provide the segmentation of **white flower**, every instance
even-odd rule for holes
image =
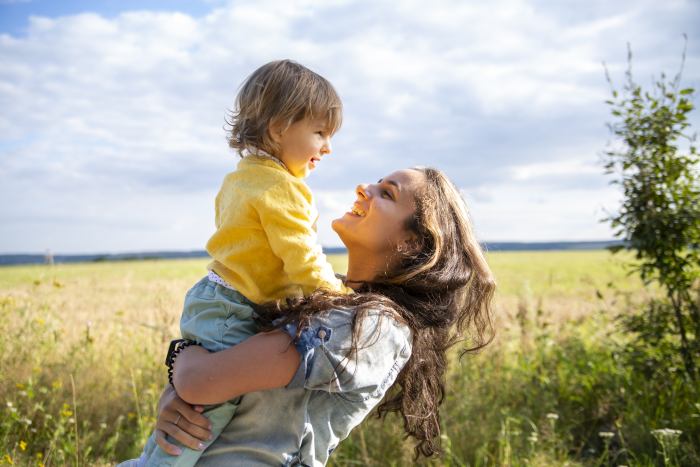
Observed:
[[[668,428],[659,429],[651,430],[651,434],[658,438],[673,439],[678,438],[682,434],[681,430],[672,429]]]

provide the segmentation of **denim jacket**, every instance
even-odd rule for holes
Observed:
[[[301,363],[288,387],[251,393],[244,395],[234,417],[219,438],[205,451],[197,465],[206,466],[323,466],[335,448],[369,413],[380,401],[410,357],[411,351],[411,332],[407,326],[379,312],[369,312],[363,320],[358,338],[356,354],[349,354],[352,336],[353,310],[339,309],[314,319],[309,327],[303,329],[296,339],[296,326],[288,325],[283,329],[294,338],[294,343],[301,357]]]

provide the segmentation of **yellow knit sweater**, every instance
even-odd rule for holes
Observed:
[[[261,303],[292,296],[307,295],[319,288],[346,293],[351,293],[336,276],[317,242],[315,225],[318,215],[310,189],[302,180],[294,176],[272,159],[249,154],[239,162],[237,170],[227,175],[216,198],[216,231],[208,241],[206,248],[213,260],[208,267],[254,303]]]

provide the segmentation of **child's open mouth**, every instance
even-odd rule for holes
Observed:
[[[309,163],[312,169],[316,167],[317,164],[320,160],[320,158],[312,157]]]

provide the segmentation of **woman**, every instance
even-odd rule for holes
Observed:
[[[444,396],[447,349],[467,336],[472,344],[466,351],[477,351],[489,342],[491,335],[490,301],[496,284],[470,226],[467,211],[458,191],[442,172],[427,167],[396,171],[373,185],[359,185],[352,210],[333,222],[333,227],[347,248],[349,261],[346,284],[358,292],[350,296],[337,296],[320,291],[305,299],[297,300],[281,313],[267,313],[271,331],[253,336],[239,345],[214,354],[192,345],[178,354],[174,366],[174,391],[167,388],[161,399],[157,424],[159,445],[172,454],[178,449],[166,440],[165,433],[195,449],[208,437],[208,421],[191,404],[215,404],[244,394],[234,418],[219,439],[206,449],[198,465],[324,465],[333,449],[378,404],[378,413],[401,412],[406,433],[416,440],[416,454],[428,456],[439,452],[439,408]],[[283,317],[272,325],[272,317]]]

